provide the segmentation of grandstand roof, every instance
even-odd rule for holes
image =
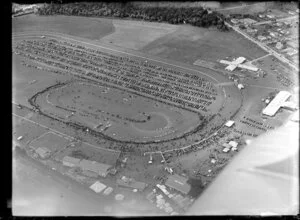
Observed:
[[[96,162],[97,161],[92,161],[83,159],[83,160],[80,161],[79,166],[84,170],[86,170],[94,172],[100,174],[98,175],[106,176],[109,168],[111,168],[111,165],[104,164]]]
[[[170,175],[168,179],[165,183],[165,185],[169,187],[177,190],[185,194],[186,194],[190,191],[191,187],[187,182],[188,179],[187,179],[176,174],[174,175]]]
[[[285,102],[291,95],[292,94],[287,91],[280,91],[275,97],[268,105],[263,111],[262,113],[265,115],[272,116],[274,116],[279,109],[279,108],[283,106]]]

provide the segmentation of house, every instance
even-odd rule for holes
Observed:
[[[278,35],[278,34],[274,32],[270,32],[270,36],[275,37],[279,36]]]
[[[51,152],[48,148],[44,147],[40,147],[36,149],[35,152],[43,159],[44,159],[50,156]]]
[[[257,32],[257,29],[248,28],[246,31],[249,33]]]
[[[276,48],[280,50],[281,49],[283,48],[283,44],[281,42],[277,42],[276,44]]]
[[[225,125],[227,127],[232,127],[235,122],[231,120],[230,120],[226,122]]]
[[[258,40],[263,41],[267,39],[265,36],[260,35],[256,38],[258,38]]]
[[[64,166],[73,167],[79,166],[80,159],[68,156],[65,156],[62,161],[63,161],[63,164]]]
[[[115,168],[113,168],[109,170],[109,173],[113,175],[115,175],[117,173],[117,169]]]
[[[98,181],[95,182],[95,183],[90,186],[90,190],[91,189],[97,193],[99,193],[105,189],[106,187],[106,185]]]
[[[298,53],[298,51],[294,49],[293,49],[289,51],[288,50],[287,55],[292,56]]]
[[[166,195],[168,196],[170,193],[166,190],[166,186],[164,185],[157,184],[156,186]]]
[[[227,143],[225,143],[222,145],[225,149],[226,148],[230,149],[232,146]]]
[[[292,11],[288,11],[289,14],[293,15],[297,14],[296,13]]]
[[[237,86],[239,90],[244,89],[244,85],[242,84],[238,84]]]
[[[276,17],[275,16],[271,14],[269,14],[267,15],[265,16],[271,19]]]
[[[112,166],[110,165],[99,163],[95,161],[92,161],[83,159],[83,160],[80,161],[79,166],[82,170],[85,170],[90,171],[96,173],[101,176],[104,177],[106,177],[109,171],[109,170]]]
[[[232,147],[231,150],[233,151],[237,150],[238,143],[234,141],[230,141],[228,144]]]
[[[112,191],[113,193],[113,188],[112,187],[108,187],[108,189],[107,187],[103,193],[105,195],[109,195]]]
[[[240,23],[239,22],[239,20],[237,19],[231,19],[231,23],[236,24]]]
[[[225,148],[224,147],[223,152],[227,153],[230,149],[229,148]]]
[[[170,175],[165,183],[165,185],[178,191],[179,191],[184,194],[188,194],[191,188],[190,184],[187,183],[187,178],[180,176],[177,174],[173,174],[175,175]]]
[[[173,169],[170,167],[165,167],[165,170],[171,174],[173,174]]]
[[[254,20],[249,18],[245,18],[239,21],[243,22],[245,25],[249,25],[258,22]]]

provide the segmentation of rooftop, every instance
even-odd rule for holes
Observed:
[[[98,181],[97,181],[89,187],[91,188],[91,189],[97,193],[99,193],[106,188],[106,185],[105,185]]]
[[[63,162],[66,162],[79,165],[80,159],[68,156],[66,156],[63,158]]]
[[[83,170],[87,170],[98,173],[107,173],[108,169],[111,168],[111,165],[104,164],[96,162],[97,161],[92,161],[83,159],[83,160],[80,161],[79,165]]]
[[[188,183],[186,183],[188,179],[183,177],[176,174],[172,175],[171,174],[165,183],[165,185],[166,185],[171,188],[175,189],[185,194],[186,194],[190,191],[191,187]]]
[[[262,112],[264,115],[273,116],[274,116],[279,109],[284,103],[291,95],[292,94],[287,91],[280,91],[275,97]]]
[[[141,191],[145,189],[147,185],[146,183],[137,181],[136,180],[129,178],[131,179],[125,179],[127,180],[121,179],[117,179],[117,184],[121,186],[128,187],[140,190]]]
[[[235,123],[234,121],[230,120],[226,122],[225,125],[225,126],[230,127]]]

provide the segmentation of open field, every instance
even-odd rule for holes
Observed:
[[[50,31],[67,34],[75,36],[79,36],[85,38],[95,40],[99,39],[109,34],[114,32],[114,27],[111,20],[105,19],[101,20],[96,18],[78,17],[64,16],[46,16],[26,15],[28,16],[23,16],[12,19],[12,30],[13,32],[40,31]]]
[[[237,57],[242,56],[250,60],[257,58],[266,54],[263,50],[238,34],[234,32],[221,32],[213,29],[197,28],[186,25],[181,25],[176,31],[149,44],[143,47],[141,51],[164,58],[175,60],[186,63],[192,64],[199,59],[207,61],[215,62],[219,59],[224,59],[229,56]]]
[[[99,42],[109,43],[113,44],[117,46],[138,50],[140,49],[149,43],[166,35],[173,33],[177,29],[177,25],[173,25],[157,23],[146,24],[145,22],[131,21],[113,20],[112,22],[115,28],[115,32],[104,37]]]
[[[58,152],[63,149],[68,145],[69,141],[65,138],[58,135],[52,132],[49,132],[42,135],[30,143],[30,146],[35,149],[39,148],[40,147],[45,147],[51,151],[52,152]]]
[[[47,130],[46,129],[35,125],[18,117],[14,116],[13,117],[13,141],[22,145],[26,145],[32,141],[33,140],[46,133],[47,133]],[[17,138],[21,136],[23,136],[23,138],[22,139],[18,141]]]
[[[265,2],[257,3],[258,2],[250,4],[248,3],[243,7],[236,7],[234,6],[222,8],[219,11],[217,8],[217,11],[225,15],[234,14],[250,14],[262,12],[266,11],[269,7],[275,3],[271,2]]]
[[[66,118],[71,116],[69,121],[82,123],[98,131],[102,131],[106,134],[120,140],[152,140],[157,138],[162,139],[179,136],[188,131],[196,127],[200,122],[197,114],[174,107],[169,106],[162,103],[156,103],[139,96],[127,94],[117,90],[99,86],[95,84],[85,83],[72,83],[65,86],[51,90],[36,101],[43,111],[59,115]]]
[[[60,152],[54,156],[56,160],[61,162],[63,158],[63,157],[68,156],[74,157],[76,158],[89,160],[94,161],[96,161],[100,163],[108,164],[114,166],[115,166],[119,155],[119,152],[113,152],[102,149],[95,149],[86,144],[81,142],[76,142],[78,143],[75,143],[74,147],[69,147],[64,149]]]
[[[41,90],[55,83],[57,79],[66,80],[66,76],[59,76],[51,74],[51,73],[40,70],[31,68],[24,68],[24,65],[22,65],[22,61],[25,62],[21,57],[13,55],[12,58],[13,63],[12,68],[12,78],[14,85],[12,89],[13,96],[13,100],[14,100],[23,105],[28,105],[27,98],[32,96]],[[33,64],[29,60],[28,63]]]

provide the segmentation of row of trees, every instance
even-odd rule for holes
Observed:
[[[37,12],[40,15],[74,15],[78,16],[109,17],[130,18],[148,21],[165,22],[172,24],[181,24],[185,23],[200,27],[207,27],[214,26],[221,30],[228,30],[227,26],[224,23],[224,16],[216,12],[212,12],[205,9],[201,7],[197,8],[183,8],[161,7],[147,7],[145,8],[136,6],[129,2],[125,3],[109,3],[104,2],[100,3],[81,3],[59,4],[47,4],[43,7],[39,8]]]

